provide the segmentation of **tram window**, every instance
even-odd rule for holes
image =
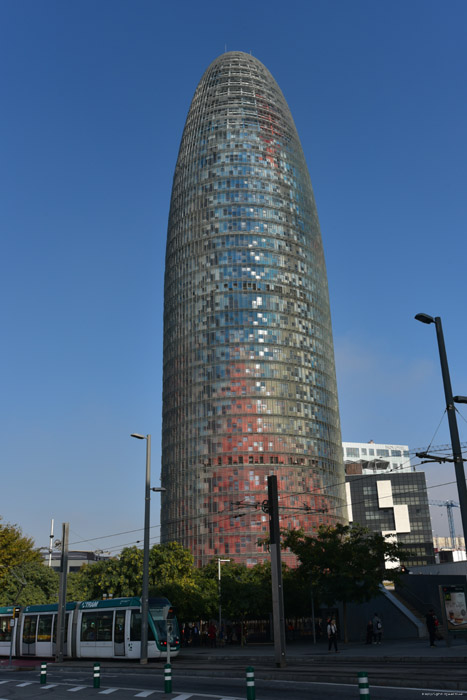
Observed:
[[[130,626],[130,641],[141,641],[141,612],[132,611],[131,615]],[[148,641],[154,641],[154,635],[151,627],[148,625]]]
[[[48,615],[40,615],[39,618],[37,634],[37,642],[51,642],[52,618],[52,614]]]
[[[11,639],[10,617],[0,617],[0,642],[11,642]]]
[[[119,644],[124,643],[125,639],[125,611],[120,610],[116,612],[115,618],[114,635],[114,643]]]
[[[36,635],[37,615],[28,615],[24,617],[23,632],[23,642],[26,644],[34,644],[35,642]]]
[[[91,612],[83,613],[81,625],[81,641],[112,641],[113,611],[111,612]]]

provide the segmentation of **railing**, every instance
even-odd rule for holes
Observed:
[[[409,589],[403,586],[403,584],[399,584],[395,586],[395,593],[398,595],[414,608],[420,615],[424,617],[427,611],[432,607],[431,603],[422,600],[414,593]]]

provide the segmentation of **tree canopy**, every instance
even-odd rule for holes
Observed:
[[[334,527],[322,525],[314,536],[306,535],[300,530],[288,531],[284,539],[284,545],[290,548],[299,558],[300,568],[308,578],[317,598],[330,606],[341,601],[344,607],[344,624],[346,628],[346,603],[367,601],[381,593],[381,585],[384,580],[395,580],[399,575],[398,568],[385,569],[385,562],[398,562],[405,554],[399,544],[390,541],[388,537],[370,531],[362,526],[338,524]]]
[[[35,544],[32,538],[23,536],[21,529],[16,525],[0,522],[0,605],[23,604],[41,604],[51,602],[55,602],[58,589],[58,575],[53,571],[44,565],[40,552],[35,548]]]
[[[16,525],[0,522],[0,581],[8,575],[11,569],[28,562],[38,562],[43,561],[40,553],[35,547],[34,541],[30,538],[23,535],[21,529]]]

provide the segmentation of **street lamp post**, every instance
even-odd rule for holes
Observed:
[[[460,403],[467,403],[467,398],[463,396],[459,396],[453,397],[448,364],[441,319],[440,317],[432,317],[427,314],[420,313],[415,316],[416,320],[426,324],[435,323],[437,337],[446,404],[453,456],[459,500],[464,537],[467,537],[467,490],[462,452],[460,442],[456,415],[455,402]]]
[[[146,467],[145,490],[144,527],[143,556],[143,573],[141,603],[141,615],[142,619],[141,628],[141,641],[140,664],[147,664],[148,660],[148,630],[149,596],[148,592],[149,586],[149,550],[150,528],[150,491],[164,492],[165,488],[151,488],[150,484],[151,478],[151,435],[131,434],[131,437],[142,440],[145,439],[147,443],[146,448]]]
[[[222,613],[221,594],[221,563],[226,563],[231,561],[231,559],[224,559],[218,558],[218,587],[219,609],[219,638],[220,640],[221,626]]]

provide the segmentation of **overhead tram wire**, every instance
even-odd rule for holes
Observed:
[[[284,500],[293,497],[303,495],[313,496],[319,494],[325,487],[318,487],[315,491],[307,492],[301,491],[283,495]],[[405,469],[405,464],[410,464],[411,460],[410,459],[405,461],[399,469],[390,468],[385,470],[383,474],[394,473],[399,473],[403,469]],[[354,475],[357,477],[353,479],[354,483],[363,479],[374,476],[377,472],[369,474]],[[341,481],[328,485],[325,489],[331,489],[346,484],[346,481]],[[415,469],[425,463],[424,462],[420,462],[411,466]],[[463,446],[467,447],[467,443],[462,443]],[[407,474],[411,472],[403,472]]]
[[[120,535],[127,534],[134,532],[142,531],[143,528],[139,528],[134,530],[124,531],[117,533],[95,537],[71,543],[72,545],[120,536]],[[222,511],[218,514],[226,514],[220,521],[223,521],[234,517],[238,517],[238,514],[234,511]],[[455,484],[455,481],[451,481],[427,486],[427,491],[432,489]],[[176,524],[186,522],[188,518],[184,517],[176,520],[171,520],[169,524]],[[207,516],[201,514],[188,519],[191,521],[198,520]],[[337,510],[348,506],[346,505],[332,507],[332,510]],[[219,522],[219,519],[215,519],[208,522],[207,525]],[[295,495],[311,495],[308,493],[302,492]],[[150,527],[151,529],[161,527],[161,525],[155,525]],[[403,492],[399,495],[404,495],[412,492]],[[141,541],[137,540],[129,544],[135,544]],[[124,545],[117,545],[111,548],[112,549],[118,546],[126,546]],[[242,517],[247,515],[247,513],[242,513]],[[373,475],[364,475],[365,478]],[[363,501],[355,502],[355,504],[364,502]]]
[[[116,537],[137,532],[142,532],[143,528],[138,528],[130,530],[84,539],[70,543],[70,546]],[[316,495],[326,495],[324,491],[324,487],[319,487],[316,491],[310,492],[297,492],[285,494],[279,494],[281,500],[287,500],[292,497],[302,496],[313,497]],[[427,491],[436,488],[457,483],[454,481],[444,483],[427,486]],[[171,525],[186,522],[187,518],[185,517],[166,522]],[[219,514],[227,513],[224,519],[234,517],[235,511],[220,511]],[[354,481],[359,481],[375,475],[373,474],[363,474],[358,476]],[[207,516],[201,513],[200,515],[193,516],[188,520],[197,520]],[[327,486],[328,489],[347,483],[343,481]],[[337,510],[348,506],[346,504],[332,507],[332,510]],[[389,469],[383,473],[394,473],[399,470]],[[160,524],[151,526],[151,529],[160,528]],[[218,519],[210,521],[213,523],[220,521]],[[421,466],[422,462],[412,466]],[[467,446],[467,443],[463,443],[462,446]],[[438,446],[432,449],[436,450]],[[140,542],[137,539],[135,543]],[[319,512],[318,508],[315,512]]]
[[[335,488],[338,486],[345,485],[345,480],[323,487],[319,487],[314,491],[305,491],[283,494],[279,493],[280,498],[285,501],[292,497],[301,496],[313,497],[316,495],[326,495],[325,490]],[[136,532],[142,532],[143,528],[138,528],[126,531],[122,531],[117,533],[79,540],[71,543],[69,546],[115,537]],[[432,451],[451,451],[451,446],[446,444],[433,447],[429,447],[424,449],[432,449]],[[368,477],[374,476],[374,474],[362,474],[352,481],[355,482]],[[175,520],[169,521],[165,524],[176,524],[186,521],[186,517]],[[448,482],[445,484],[427,486],[427,490],[445,485],[450,485],[456,482]],[[392,468],[385,470],[384,474],[395,473],[399,471]],[[424,448],[415,448],[409,451],[412,455]],[[204,515],[197,515],[189,519],[198,519],[204,517]],[[404,469],[406,464],[410,463],[410,459],[403,462],[402,469]],[[424,464],[421,462],[412,466],[415,468]],[[152,525],[151,529],[162,527],[161,525]],[[461,443],[461,447],[467,448],[467,443]],[[337,506],[333,509],[343,508],[345,506]],[[467,420],[460,414],[463,420],[467,423]],[[233,511],[221,511],[230,513]]]

